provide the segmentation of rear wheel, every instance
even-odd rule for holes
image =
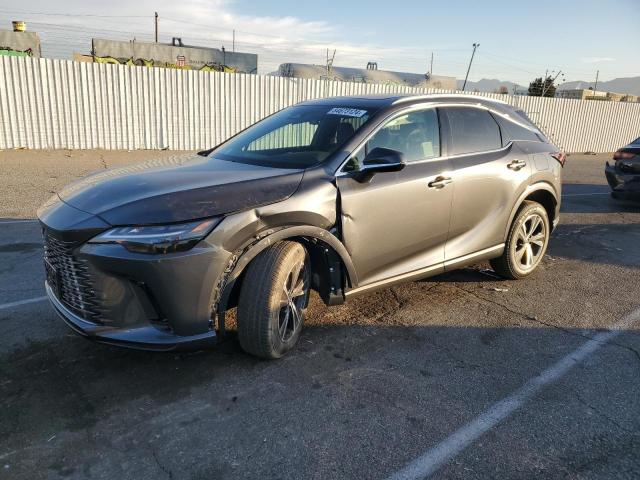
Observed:
[[[511,226],[504,251],[501,257],[491,260],[491,265],[496,273],[506,278],[517,279],[530,275],[539,265],[547,249],[550,232],[550,225],[547,213],[543,206],[536,202],[526,201],[523,207],[516,216]]]
[[[289,241],[283,241],[272,246],[260,253],[249,266],[240,292],[237,317],[239,342],[245,351],[261,358],[276,359],[288,352],[297,342],[301,332],[309,296],[310,274],[309,255],[301,244]]]

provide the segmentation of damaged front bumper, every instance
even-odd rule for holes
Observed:
[[[613,193],[620,195],[625,195],[631,197],[635,197],[640,196],[640,173],[629,173],[623,172],[614,165],[612,165],[607,162],[605,169],[605,175]]]

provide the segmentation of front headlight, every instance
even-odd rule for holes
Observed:
[[[120,244],[130,251],[135,253],[158,254],[185,251],[190,249],[213,230],[216,225],[220,222],[222,218],[215,218],[186,223],[157,226],[137,226],[117,227],[107,231],[91,239],[88,243],[97,244]]]

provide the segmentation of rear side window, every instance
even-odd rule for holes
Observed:
[[[502,145],[505,146],[511,141],[533,141],[540,142],[540,137],[535,132],[502,117],[497,114],[494,118],[499,124],[502,131]]]
[[[445,110],[448,118],[451,132],[452,142],[452,154],[454,155],[494,150],[502,147],[500,131],[498,125],[489,112],[482,109],[467,107],[452,107]]]

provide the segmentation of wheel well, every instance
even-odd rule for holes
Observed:
[[[526,197],[523,202],[528,200],[537,202],[542,205],[545,209],[547,213],[549,221],[552,226],[555,218],[556,207],[557,203],[555,198],[552,193],[546,190],[538,190],[533,192]]]
[[[294,236],[280,239],[277,241],[295,241],[301,243],[309,253],[312,267],[311,277],[312,281],[311,288],[317,291],[325,303],[332,305],[340,303],[339,299],[343,297],[343,288],[347,285],[351,285],[348,270],[340,256],[331,245],[314,237]],[[233,284],[227,300],[226,308],[232,308],[236,306],[248,266],[253,262],[254,258],[245,266]]]

